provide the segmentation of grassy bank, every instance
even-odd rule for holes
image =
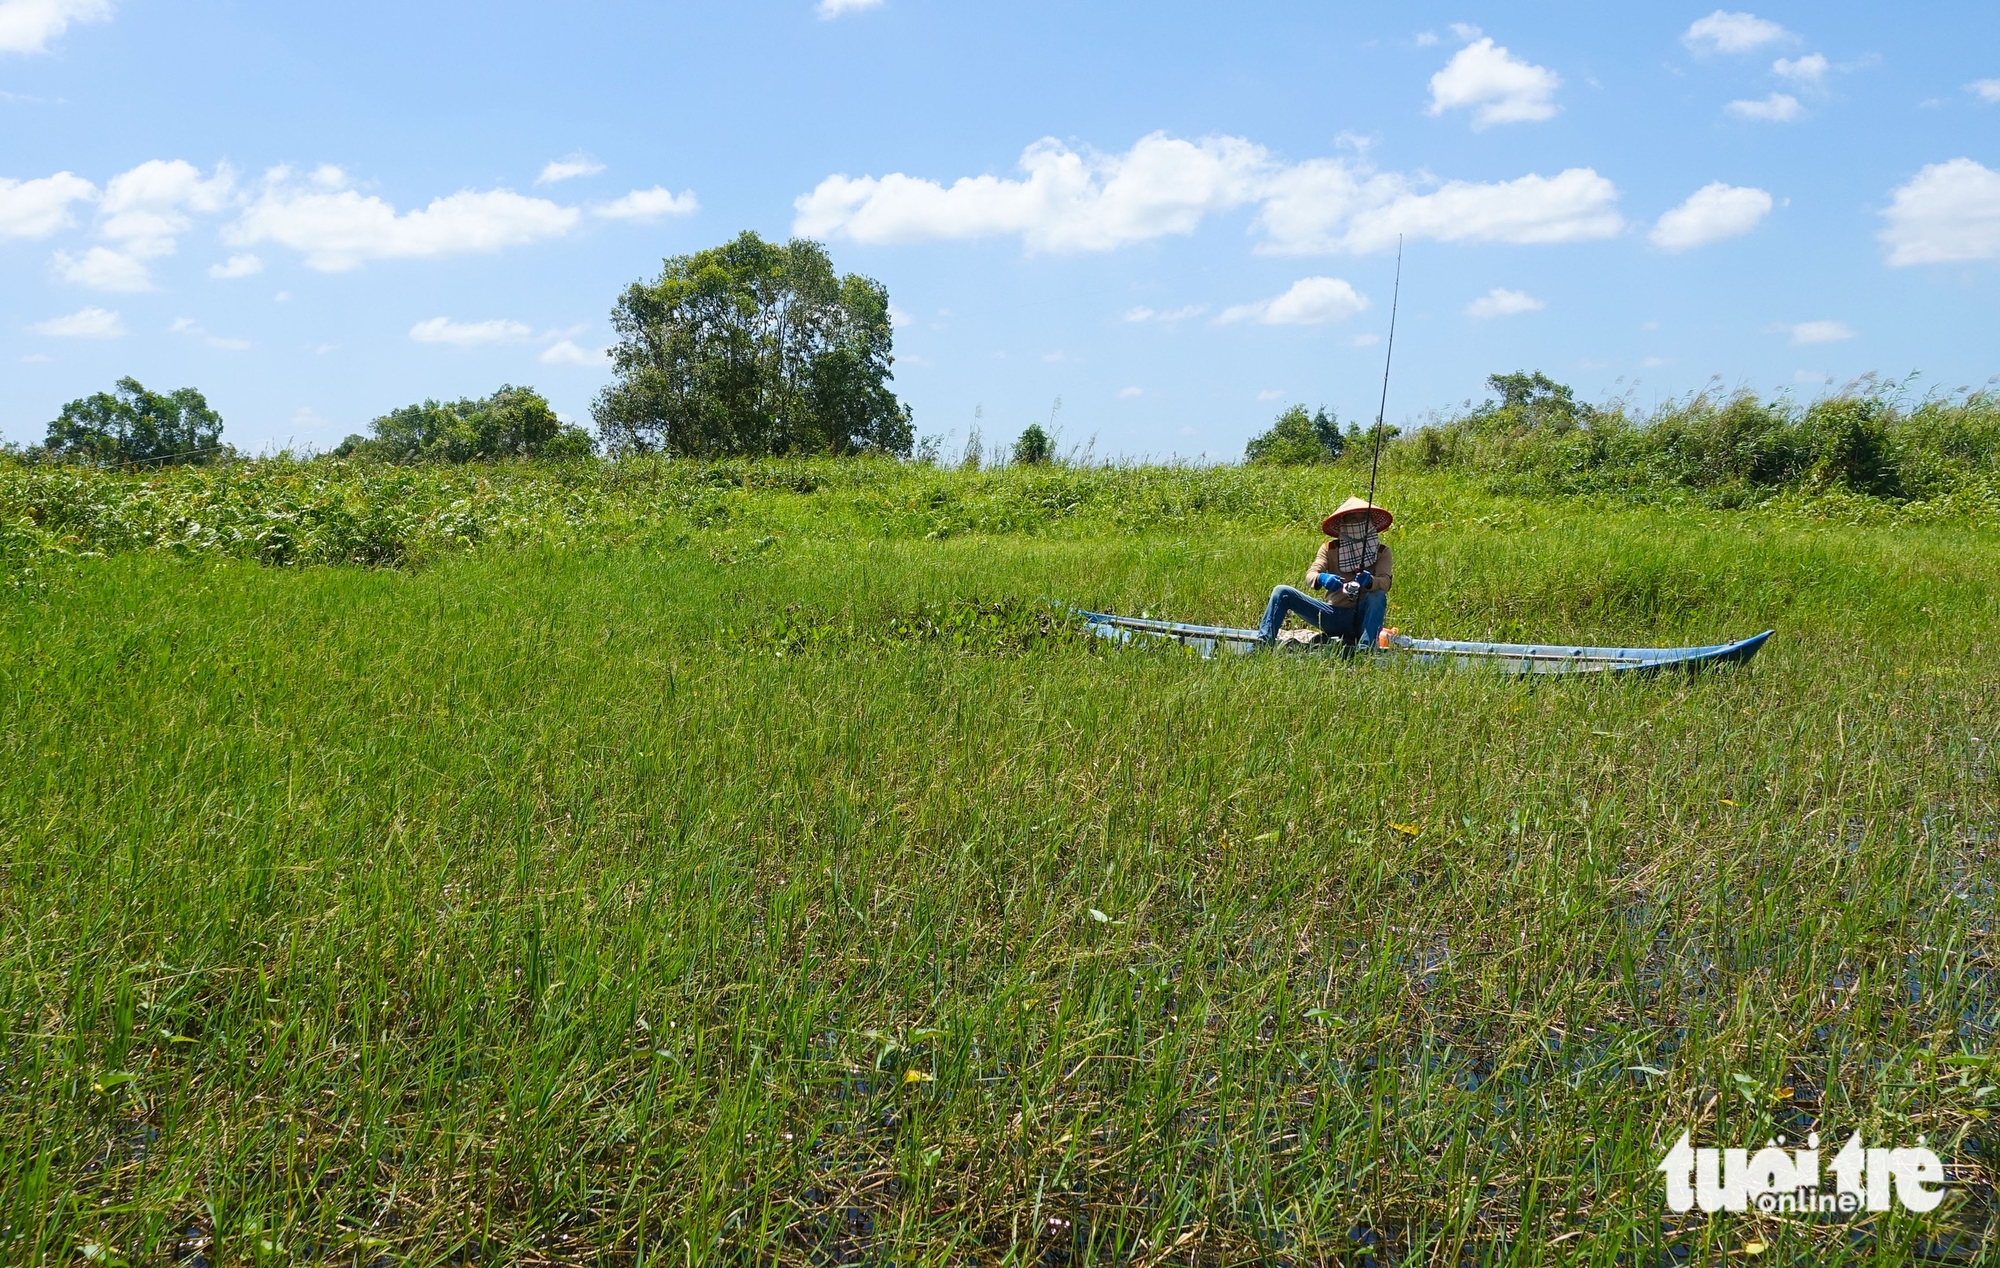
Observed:
[[[145,471],[17,462],[0,456],[0,570],[17,589],[72,559],[130,553],[251,560],[272,565],[412,566],[475,547],[676,548],[720,534],[938,540],[965,535],[1063,537],[1305,528],[1317,522],[1331,488],[1364,485],[1365,446],[1340,464],[1313,467],[1035,466],[966,471],[884,459],[778,459],[697,462],[644,459],[397,466],[356,459],[266,460]],[[1738,482],[1698,488],[1649,471],[1642,458],[1595,468],[1570,452],[1610,444],[1615,423],[1561,432],[1495,430],[1489,419],[1477,428],[1426,430],[1389,448],[1387,496],[1422,524],[1558,522],[1564,514],[1532,498],[1581,497],[1593,512],[1616,512],[1636,504],[1702,523],[1726,502],[1737,523],[1995,526],[2000,520],[2000,486],[1980,468],[1924,488],[1925,498],[1878,497],[1838,483],[1756,488]]]
[[[1039,618],[1043,599],[1243,623],[1309,556],[1326,473],[1020,471],[969,477],[878,465],[657,468],[649,483],[521,469],[444,474],[400,502],[414,522],[484,498],[536,509],[476,535],[415,534],[403,569],[265,567],[236,545],[183,549],[37,522],[39,585],[0,597],[0,1176],[0,1259],[149,1262],[1210,1263],[1708,1262],[1762,1243],[1764,1263],[1973,1258],[1990,1226],[1996,796],[1992,760],[2000,538],[1975,524],[1850,527],[1789,514],[1514,501],[1444,477],[1398,476],[1394,623],[1420,634],[1649,642],[1781,630],[1752,671],[1681,680],[1539,683],[1282,657],[1225,663],[1096,647]],[[1813,1129],[1903,1144],[1922,1132],[1954,1166],[1955,1196],[1935,1215],[1834,1223],[1667,1217],[1656,1165],[1679,1132],[1737,1147]],[[809,639],[759,638],[765,605]]]

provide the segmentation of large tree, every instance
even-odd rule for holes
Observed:
[[[1572,388],[1536,371],[1488,375],[1487,387],[1502,396],[1498,405],[1488,400],[1470,416],[1484,429],[1503,431],[1524,428],[1545,428],[1560,432],[1591,423],[1597,412],[1589,405],[1575,401]]]
[[[186,387],[165,395],[148,391],[135,378],[120,379],[113,393],[98,393],[69,403],[48,427],[43,452],[51,458],[107,465],[172,465],[206,463],[233,453],[220,439],[224,423],[198,390]]]
[[[910,411],[891,392],[892,336],[886,287],[857,274],[837,275],[823,245],[796,239],[782,246],[747,231],[725,246],[667,259],[657,280],[632,284],[612,312],[619,339],[611,354],[618,380],[602,392],[592,408],[602,439],[611,452],[658,452],[679,456],[878,452],[907,455],[913,439]]]
[[[1309,414],[1303,404],[1293,406],[1279,416],[1269,430],[1251,439],[1246,446],[1246,459],[1252,463],[1280,465],[1307,465],[1335,461],[1341,456],[1345,443],[1336,417],[1323,406],[1314,414]]]

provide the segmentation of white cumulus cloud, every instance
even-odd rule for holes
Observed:
[[[699,204],[692,190],[676,195],[662,187],[656,186],[648,190],[635,190],[618,199],[593,207],[594,214],[601,217],[642,222],[656,220],[664,217],[690,215],[699,210]]]
[[[107,20],[113,14],[110,0],[0,0],[0,52],[37,53],[45,51],[49,41],[60,36],[73,23],[84,23]]]
[[[189,212],[215,213],[231,205],[236,177],[228,165],[222,163],[206,180],[194,165],[182,160],[151,160],[110,179],[99,211],[101,232],[120,243],[135,257],[150,258],[174,252],[176,236],[191,227]]]
[[[1811,54],[1795,59],[1778,58],[1773,64],[1772,71],[1781,77],[1810,86],[1817,86],[1823,81],[1830,67],[1828,59],[1820,54]]]
[[[1991,104],[2000,103],[2000,78],[1988,78],[1974,81],[1966,85],[1967,89],[1985,102]]]
[[[47,336],[71,338],[110,339],[124,336],[127,332],[117,312],[95,307],[85,307],[76,313],[49,319],[29,327],[31,333]]]
[[[1895,266],[1966,262],[2000,258],[2000,174],[1967,157],[1924,167],[1915,178],[1893,191],[1890,206],[1882,212],[1887,223],[1878,238],[1890,248],[1888,263]]]
[[[207,273],[211,278],[227,280],[253,276],[262,272],[265,266],[261,258],[252,253],[242,253],[231,256],[227,261],[210,266]]]
[[[1486,184],[1385,173],[1347,159],[1315,159],[1287,167],[1264,148],[1240,137],[1212,137],[1192,142],[1153,132],[1122,154],[1079,152],[1050,137],[1029,146],[1020,160],[1022,178],[964,177],[949,185],[899,173],[878,177],[830,176],[795,202],[795,234],[876,244],[1018,235],[1029,252],[1102,251],[1196,230],[1208,215],[1260,203],[1261,253],[1284,254],[1373,251],[1393,246],[1398,234],[1466,242],[1554,243],[1614,236],[1623,229],[1614,186],[1589,168]]]
[[[1773,198],[1767,191],[1750,187],[1736,187],[1717,181],[1703,187],[1678,206],[1663,214],[1650,232],[1649,239],[1654,245],[1669,251],[1679,251],[1750,233],[1773,208]]]
[[[1763,46],[1793,38],[1781,25],[1746,12],[1729,12],[1720,9],[1694,22],[1682,36],[1683,43],[1695,53],[1740,53],[1752,51]]]
[[[584,348],[569,339],[564,339],[551,345],[541,353],[539,359],[542,364],[554,366],[585,367],[602,367],[608,365],[604,350],[592,350]]]
[[[1144,395],[1144,390],[1137,386],[1127,386],[1119,390],[1116,394],[1118,399],[1134,399]]]
[[[1465,309],[1466,315],[1474,319],[1483,320],[1543,310],[1546,306],[1545,302],[1523,292],[1497,287],[1473,301]]]
[[[885,0],[820,0],[814,11],[824,20],[831,20],[849,13],[860,12],[881,7]]]
[[[1272,298],[1234,306],[1224,310],[1216,319],[1217,324],[1229,324],[1246,320],[1268,325],[1316,325],[1342,321],[1368,308],[1371,302],[1343,279],[1320,276],[1301,279],[1281,295]]]
[[[1803,110],[1798,99],[1788,94],[1774,92],[1764,99],[1756,100],[1732,100],[1726,107],[1731,114],[1743,119],[1762,122],[1793,122],[1803,117]]]
[[[144,262],[130,254],[98,245],[76,256],[67,251],[56,251],[52,261],[53,266],[65,281],[93,289],[110,292],[140,292],[153,289],[150,273]]]
[[[419,322],[410,329],[409,338],[420,343],[440,343],[462,348],[468,348],[491,344],[523,342],[533,334],[531,328],[517,321],[500,319],[477,322],[455,322],[442,316]]]
[[[301,182],[290,169],[281,167],[267,174],[261,191],[223,236],[234,245],[249,246],[273,241],[302,253],[307,266],[323,272],[348,271],[372,260],[441,257],[498,250],[564,236],[580,221],[579,210],[506,190],[464,191],[434,200],[423,209],[401,212],[379,196],[360,194],[339,168],[323,167]]]
[[[1272,254],[1359,253],[1393,248],[1399,235],[1453,242],[1529,245],[1585,241],[1614,237],[1624,229],[1614,184],[1589,168],[1571,168],[1549,178],[1534,174],[1508,181],[1487,183],[1450,181],[1430,190],[1411,177],[1352,166],[1341,160],[1311,160],[1275,178],[1258,221],[1267,238],[1260,251]]]
[[[1436,117],[1448,109],[1468,108],[1473,110],[1472,126],[1477,130],[1499,123],[1546,120],[1558,111],[1552,99],[1561,79],[1551,71],[1516,57],[1490,38],[1480,38],[1462,49],[1430,79],[1431,101],[1427,113]]]
[[[175,253],[178,236],[192,226],[192,213],[211,214],[233,205],[236,177],[227,164],[218,165],[213,174],[205,178],[196,166],[181,160],[150,160],[110,179],[98,210],[98,231],[115,245],[94,247],[78,258],[59,251],[55,265],[67,280],[105,291],[135,291],[152,289],[147,261]]]
[[[606,170],[604,164],[587,154],[579,151],[561,159],[549,161],[537,178],[536,184],[551,184],[579,177],[594,175]]]
[[[49,177],[28,180],[0,179],[0,240],[11,238],[40,238],[71,226],[74,222],[69,209],[71,203],[93,200],[99,194],[94,184],[65,170]]]
[[[1778,323],[1767,328],[1768,332],[1789,334],[1792,346],[1804,346],[1846,341],[1857,337],[1858,332],[1844,321],[1834,320],[1819,320],[1799,323]]]
[[[990,176],[964,177],[949,186],[899,173],[881,177],[830,176],[796,202],[795,233],[810,237],[840,237],[873,244],[1020,234],[1029,250],[1040,252],[1107,250],[1163,236],[1192,233],[1206,215],[1242,205],[1256,199],[1273,164],[1265,149],[1240,138],[1214,137],[1191,143],[1156,132],[1142,139],[1123,155],[1080,153],[1049,137],[1029,146],[1018,163],[1025,176],[1017,181]]]

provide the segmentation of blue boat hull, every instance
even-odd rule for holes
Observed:
[[[1566,674],[1697,669],[1715,665],[1744,663],[1750,661],[1775,631],[1767,630],[1752,637],[1728,643],[1688,647],[1631,648],[1485,643],[1393,637],[1390,644],[1421,662],[1450,664],[1460,668],[1487,664],[1508,672],[1528,674]]]
[[[1774,633],[1768,630],[1749,638],[1727,643],[1688,647],[1646,648],[1595,647],[1540,644],[1504,644],[1391,636],[1388,651],[1404,654],[1416,662],[1466,668],[1481,666],[1522,674],[1570,674],[1695,669],[1713,665],[1748,662]],[[1140,638],[1173,640],[1207,657],[1220,653],[1245,654],[1264,649],[1254,630],[1174,622],[1079,611],[1088,628],[1101,637],[1125,643]]]

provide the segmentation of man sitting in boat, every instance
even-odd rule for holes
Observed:
[[[1287,617],[1295,615],[1314,628],[1341,640],[1346,651],[1375,648],[1386,616],[1387,593],[1391,586],[1391,551],[1378,537],[1394,523],[1391,513],[1360,498],[1351,496],[1321,523],[1329,540],[1321,545],[1305,577],[1306,588],[1325,592],[1325,602],[1291,586],[1281,585],[1273,589],[1258,634],[1265,644],[1274,644]]]

